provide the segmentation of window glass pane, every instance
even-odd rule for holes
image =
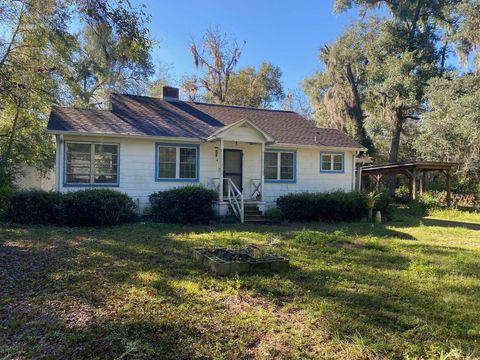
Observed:
[[[179,177],[185,179],[196,179],[196,162],[197,148],[180,148],[180,172]]]
[[[95,153],[94,176],[94,183],[116,183],[118,176],[118,145],[95,144]]]
[[[66,183],[90,183],[91,165],[91,144],[66,143]]]
[[[277,180],[278,178],[278,167],[277,165],[278,153],[274,152],[265,152],[264,162],[265,160],[264,173],[265,179],[270,179]]]
[[[102,174],[100,175],[95,175],[94,181],[95,183],[106,184],[116,184],[118,178],[116,174],[110,175]]]
[[[322,170],[326,171],[330,171],[331,169],[331,156],[329,155],[322,155],[321,166],[322,166]]]
[[[158,178],[176,178],[176,147],[158,147]]]
[[[174,147],[159,147],[158,153],[159,155],[159,162],[171,162],[175,163],[176,161],[176,148]]]
[[[280,179],[285,180],[293,180],[294,176],[294,154],[292,153],[281,153],[280,177]]]
[[[343,155],[334,155],[333,158],[333,170],[336,171],[342,171],[343,169]]]

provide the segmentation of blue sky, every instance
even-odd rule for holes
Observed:
[[[279,66],[283,72],[284,89],[289,90],[298,87],[302,81],[320,67],[317,58],[319,48],[324,44],[334,41],[355,16],[356,12],[352,11],[339,15],[333,15],[333,0],[262,1],[246,0],[239,1],[215,0],[176,0],[146,1],[132,0],[133,5],[146,4],[145,11],[152,16],[149,26],[152,35],[159,43],[153,57],[156,62],[161,62],[171,67],[170,72],[174,80],[178,80],[182,74],[196,72],[188,49],[191,38],[198,39],[207,28],[217,26],[229,33],[234,33],[239,41],[245,40],[246,44],[238,67],[250,65],[256,66],[263,61],[269,61]]]

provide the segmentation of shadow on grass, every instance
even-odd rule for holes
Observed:
[[[0,266],[1,322],[7,324],[0,333],[14,349],[48,355],[56,351],[67,357],[91,357],[98,353],[110,357],[117,357],[129,352],[131,357],[189,357],[192,346],[226,348],[221,342],[238,341],[242,334],[228,332],[219,336],[218,323],[211,320],[225,309],[217,308],[206,314],[207,302],[194,289],[186,290],[180,282],[192,283],[200,289],[212,288],[230,292],[232,279],[217,277],[192,260],[193,247],[216,244],[221,246],[248,242],[247,232],[277,236],[283,239],[271,248],[292,258],[292,270],[279,274],[256,273],[235,278],[240,291],[247,291],[264,300],[281,306],[310,307],[315,317],[322,312],[316,307],[319,303],[328,304],[325,325],[331,333],[347,338],[356,332],[369,333],[370,341],[387,342],[392,339],[416,342],[438,336],[446,322],[455,324],[457,313],[438,310],[441,302],[434,288],[419,286],[414,274],[403,276],[411,267],[411,257],[388,244],[381,248],[332,244],[318,247],[299,244],[293,240],[295,232],[304,227],[326,231],[341,229],[350,237],[368,235],[413,240],[413,236],[391,228],[391,224],[301,224],[290,227],[247,226],[191,227],[151,224],[136,224],[107,229],[71,229],[43,228],[0,230]],[[463,253],[464,261],[455,265],[451,272],[463,272],[476,261],[476,253],[462,248],[419,244],[405,241],[399,248],[435,255],[439,263],[458,253]],[[76,311],[73,303],[83,303],[93,310],[84,326],[67,326],[64,314]],[[412,227],[417,221],[394,223],[395,228]],[[462,326],[474,328],[477,324],[473,318],[463,320]],[[229,240],[223,240],[217,231],[231,232]],[[421,333],[422,326],[427,324],[435,330],[430,333]],[[471,269],[471,274],[480,274],[479,266]],[[460,293],[461,288],[452,288],[448,291]],[[10,241],[18,241],[18,245],[4,244]],[[38,340],[33,347],[30,342],[32,338]],[[58,304],[57,309],[51,309],[51,303]],[[462,336],[452,331],[453,338]],[[256,332],[255,323],[249,331]]]
[[[472,230],[479,230],[480,232],[480,224],[478,224],[462,221],[452,220],[448,220],[429,218],[423,218],[422,220],[423,224],[427,226],[448,227],[461,227]]]

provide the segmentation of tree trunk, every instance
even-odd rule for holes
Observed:
[[[392,136],[390,145],[388,163],[394,163],[398,162],[398,154],[399,150],[401,133],[403,128],[403,122],[404,120],[399,110],[395,110],[392,115]],[[390,196],[394,196],[395,192],[395,179],[394,175],[390,175],[387,180],[388,192]]]
[[[359,92],[351,66],[348,62],[345,67],[346,76],[349,83],[351,94],[353,99],[353,103],[348,105],[348,112],[352,118],[354,125],[354,138],[364,146],[370,151],[372,150],[372,145],[371,141],[367,135],[364,125],[364,116],[361,104],[361,100]]]

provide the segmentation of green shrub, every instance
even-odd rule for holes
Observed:
[[[109,226],[132,221],[136,218],[136,203],[127,195],[114,190],[104,189],[87,189],[63,194],[61,217],[58,222],[71,226],[88,226],[92,225]]]
[[[410,192],[409,187],[405,185],[400,185],[395,191],[395,202],[399,204],[409,204],[410,202]]]
[[[383,220],[384,219],[388,219],[391,217],[393,210],[393,206],[394,201],[391,196],[390,196],[385,192],[381,192],[383,193],[380,193],[375,203],[374,210],[374,212],[379,211],[381,211]]]
[[[58,223],[59,216],[61,208],[61,194],[56,192],[49,192],[38,190],[33,190],[31,191],[25,191],[17,192],[11,195],[9,205],[6,214],[6,219],[15,223],[30,224],[54,224]]]
[[[279,223],[282,221],[283,217],[283,215],[281,211],[277,208],[272,208],[265,211],[265,216],[268,222],[273,223]]]
[[[116,191],[104,189],[87,189],[64,194],[56,192],[47,192],[38,190],[17,192],[11,196],[10,201],[6,215],[6,219],[16,223],[29,224],[47,224],[81,226],[98,225],[113,225],[135,219],[135,213],[136,205],[133,200],[126,195]]]
[[[185,186],[169,190],[162,191],[151,194],[149,199],[151,204],[150,212],[153,220],[157,221],[177,223],[207,223],[213,219],[214,215],[212,206],[214,202],[218,197],[217,192],[198,186]]]
[[[432,209],[441,207],[440,194],[439,192],[427,192],[423,193],[419,200],[419,203],[421,203],[426,211]]]
[[[0,186],[0,220],[4,218],[5,217],[11,201],[11,198],[14,192],[15,191],[13,187],[5,185],[6,186]]]
[[[277,199],[277,206],[280,210],[285,218],[289,220],[309,221],[318,220],[351,221],[359,219],[367,214],[368,207],[367,204],[367,197],[364,193],[354,192],[348,193],[340,191],[330,193],[300,193],[290,194],[282,196]]]

